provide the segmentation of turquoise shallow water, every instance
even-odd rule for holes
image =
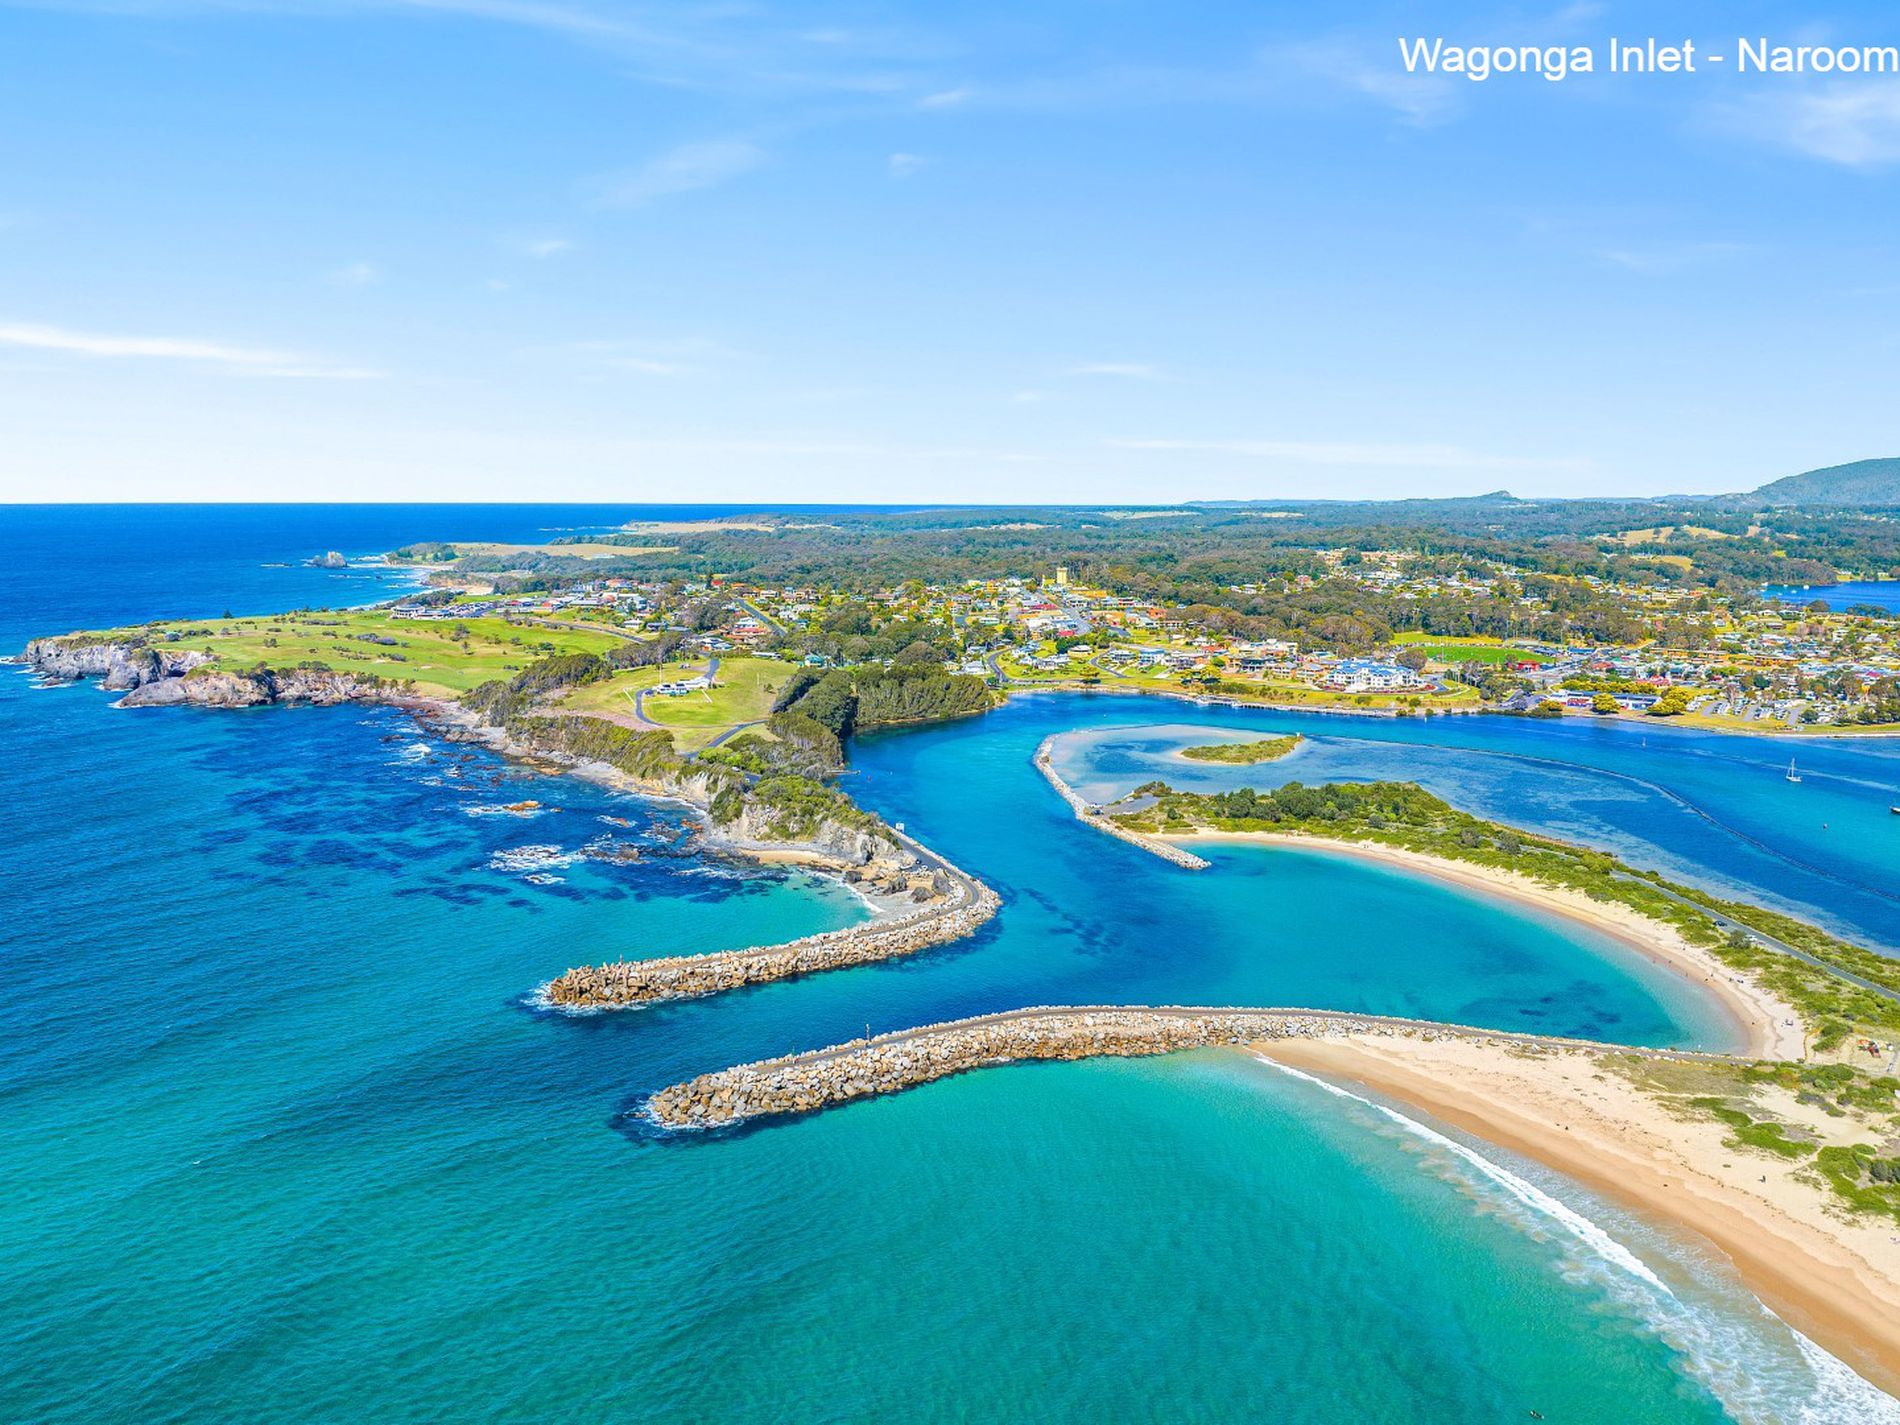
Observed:
[[[8,1211],[0,1216],[0,1419],[41,1421],[568,1420],[1504,1420],[1698,1421],[1869,1418],[1713,1262],[1524,1165],[1508,1164],[1608,1226],[1668,1287],[1659,1293],[1549,1208],[1372,1110],[1231,1054],[997,1070],[776,1127],[694,1142],[652,1137],[629,1112],[651,1088],[712,1066],[862,1032],[1032,1001],[1309,1001],[1667,1043],[1721,1033],[1699,1002],[1593,939],[1407,878],[1305,855],[1232,852],[1195,877],[1086,833],[1027,764],[1048,729],[1129,720],[1126,703],[1026,699],[990,720],[866,741],[854,790],[996,883],[1007,906],[982,936],[913,960],[635,1013],[568,1020],[523,1003],[538,981],[585,958],[761,941],[848,922],[864,910],[836,887],[670,854],[680,815],[435,744],[400,714],[357,709],[124,713],[91,688],[44,689],[0,673],[0,732],[14,775],[0,859],[0,1114]],[[229,528],[175,578],[203,608],[302,602],[316,574],[257,567],[324,548],[372,546],[340,523],[302,533],[295,517]],[[92,545],[127,584],[162,582],[164,555],[114,545],[112,529],[74,525],[42,558]],[[100,621],[98,589],[0,613],[11,647],[41,628]],[[516,538],[541,524],[470,512],[467,533]],[[472,811],[525,797],[559,808],[527,820]],[[1656,857],[1685,855],[1668,842],[1677,813],[1657,813]],[[625,844],[634,862],[586,857]]]

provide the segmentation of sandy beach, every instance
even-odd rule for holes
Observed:
[[[1803,1165],[1749,1148],[1725,1146],[1727,1131],[1718,1121],[1682,1118],[1587,1051],[1531,1051],[1461,1039],[1366,1036],[1263,1042],[1253,1052],[1291,1066],[1362,1085],[1475,1135],[1530,1157],[1635,1210],[1691,1230],[1723,1250],[1751,1290],[1783,1319],[1890,1393],[1900,1392],[1900,1227],[1876,1216],[1843,1214],[1824,1185],[1800,1181]],[[1865,1126],[1836,1123],[1817,1113],[1817,1132],[1832,1132],[1841,1141],[1867,1141]]]
[[[1501,897],[1574,920],[1610,936],[1703,990],[1720,1006],[1735,1026],[1735,1042],[1727,1048],[1750,1057],[1794,1061],[1807,1055],[1801,1019],[1794,1008],[1746,976],[1723,965],[1709,950],[1688,942],[1674,926],[1646,917],[1619,903],[1597,901],[1577,891],[1548,885],[1518,873],[1383,845],[1292,834],[1208,831],[1162,838],[1173,842],[1220,841],[1276,845],[1348,855],[1429,877],[1470,890]]]

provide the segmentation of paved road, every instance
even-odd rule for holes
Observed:
[[[1900,990],[1870,981],[1822,960],[1790,944],[1665,887],[1636,876],[1622,875],[1618,878],[1658,891],[1681,904],[1708,916],[1725,929],[1742,934],[1758,945],[1791,957],[1864,990],[1894,1002],[1900,1002]]]
[[[647,716],[643,707],[650,689],[640,689],[632,697],[635,718],[642,724],[649,727],[658,728],[663,726]],[[720,661],[717,656],[709,655],[707,665],[702,674],[710,683],[716,676]]]
[[[737,602],[741,608],[780,635],[784,635],[787,631],[785,625],[773,617],[767,614],[755,604],[749,600],[741,598]]]
[[[746,730],[763,725],[765,719],[756,719],[751,721],[740,723],[728,728],[712,739],[702,751],[708,751],[721,745],[731,738]]]

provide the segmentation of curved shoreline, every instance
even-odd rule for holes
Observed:
[[[532,999],[546,1006],[582,1012],[692,996],[907,955],[967,936],[994,916],[1002,901],[990,888],[892,827],[869,848],[821,844],[820,839],[763,842],[712,829],[706,841],[723,850],[766,864],[796,864],[838,876],[849,886],[863,879],[892,897],[907,896],[916,908],[895,915],[874,904],[873,920],[773,945],[576,967],[537,988]],[[207,705],[218,707],[274,703],[374,703],[400,705],[448,739],[480,743],[501,756],[550,773],[571,773],[621,792],[686,805],[704,817],[708,804],[684,777],[672,783],[650,781],[618,767],[558,748],[526,742],[473,716],[461,702],[325,674],[321,685],[251,689],[257,697],[211,699]],[[119,644],[92,644],[79,649],[54,672],[64,681],[116,673],[132,688],[120,705],[145,688],[171,695],[147,700],[163,704],[198,702],[201,691],[167,665],[150,679]],[[39,668],[65,645],[45,639],[28,648],[41,650]]]
[[[1582,1053],[1560,1050],[1530,1055],[1478,1041],[1341,1035],[1322,1040],[1278,1040],[1249,1047],[1258,1056],[1361,1086],[1477,1137],[1529,1158],[1646,1217],[1695,1233],[1727,1256],[1748,1289],[1779,1317],[1888,1393],[1900,1395],[1900,1242],[1888,1222],[1843,1214],[1822,1189],[1800,1181],[1801,1165],[1733,1145],[1720,1123],[1682,1119]]]
[[[1251,1044],[1266,1040],[1329,1038],[1347,1034],[1460,1038],[1531,1048],[1642,1055],[1660,1059],[1729,1063],[1748,1061],[1737,1056],[1694,1050],[1648,1049],[1555,1036],[1345,1011],[1278,1007],[1132,1006],[1036,1006],[937,1023],[722,1069],[658,1090],[647,1099],[646,1112],[662,1128],[720,1128],[757,1118],[801,1114],[862,1098],[894,1093],[969,1070],[1034,1060],[1148,1056],[1195,1048]]]
[[[1758,984],[1722,964],[1711,952],[1686,940],[1674,927],[1614,903],[1597,901],[1579,892],[1550,885],[1519,873],[1380,844],[1289,833],[1206,831],[1167,837],[1171,841],[1212,841],[1273,846],[1354,857],[1473,891],[1510,900],[1584,925],[1611,937],[1706,995],[1734,1025],[1741,1039],[1737,1051],[1755,1059],[1798,1060],[1808,1056],[1801,1016],[1795,1009]]]
[[[1488,706],[1397,708],[1350,708],[1242,699],[1226,695],[1201,695],[1170,689],[1067,685],[1021,685],[1004,682],[1005,697],[1056,694],[1165,698],[1201,706],[1327,716],[1428,720],[1439,717],[1479,716],[1521,718],[1529,715]],[[1833,724],[1824,729],[1801,727],[1758,729],[1711,727],[1680,723],[1673,719],[1588,714],[1590,724],[1663,729],[1748,738],[1852,741],[1871,738],[1900,738],[1900,725],[1874,725],[1861,730],[1843,730]],[[1584,720],[1585,714],[1568,714],[1569,720]]]
[[[1150,1056],[1204,1048],[1229,1048],[1361,1084],[1438,1120],[1528,1157],[1608,1197],[1710,1242],[1731,1260],[1746,1286],[1782,1319],[1889,1393],[1900,1393],[1900,1240],[1874,1219],[1849,1217],[1794,1164],[1734,1145],[1719,1120],[1681,1118],[1602,1065],[1612,1059],[1717,1064],[1748,1064],[1747,1056],[1646,1048],[1347,1012],[1259,1008],[1093,1006],[1029,1008],[941,1023],[723,1069],[661,1089],[646,1099],[644,1115],[667,1131],[719,1129],[758,1119],[794,1117],[981,1069],[1026,1062]]]
[[[1071,809],[1077,820],[1099,831],[1183,868],[1195,870],[1207,869],[1211,863],[1163,839],[1129,829],[1102,815],[1064,780],[1053,766],[1052,751],[1055,743],[1068,733],[1056,733],[1044,739],[1032,758],[1033,764]]]

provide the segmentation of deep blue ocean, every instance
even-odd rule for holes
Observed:
[[[681,848],[682,810],[524,771],[443,741],[394,709],[120,710],[93,686],[48,687],[0,669],[0,741],[13,773],[0,860],[0,1181],[0,1420],[39,1421],[1449,1421],[1761,1421],[1895,1418],[1889,1407],[1755,1305],[1708,1252],[1493,1149],[1478,1168],[1440,1137],[1234,1053],[1006,1068],[727,1137],[663,1138],[634,1113],[654,1087],[731,1062],[981,1010],[1057,1002],[1295,1003],[1407,1013],[1645,1043],[1718,1044],[1727,1030],[1700,998],[1599,935],[1395,873],[1294,851],[1222,850],[1212,871],[1188,874],[1077,826],[1028,761],[1043,736],[1065,731],[1064,771],[1087,788],[1132,785],[1192,728],[1303,730],[1300,755],[1248,779],[1413,776],[1476,811],[1602,843],[1675,873],[1800,909],[1871,942],[1900,950],[1895,877],[1900,755],[1868,742],[1801,743],[1802,784],[1785,783],[1786,744],[1685,732],[1473,718],[1402,722],[1248,713],[1111,697],[1022,697],[987,718],[861,740],[849,789],[995,885],[1006,907],[982,934],[917,958],[641,1011],[570,1019],[533,1009],[533,988],[573,963],[769,941],[862,918],[862,903],[829,881],[729,865]],[[404,586],[392,571],[304,567],[328,548],[357,557],[427,537],[519,541],[707,508],[433,507],[0,508],[0,652],[38,635],[154,617],[367,602]]]

